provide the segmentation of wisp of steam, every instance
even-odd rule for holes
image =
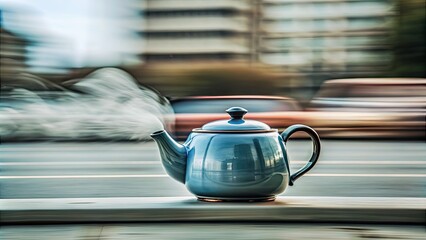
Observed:
[[[150,140],[149,134],[164,128],[172,128],[174,122],[173,111],[167,99],[154,91],[141,86],[127,73],[119,69],[111,68],[102,68],[81,79],[71,86],[72,91],[64,89],[60,92],[32,91],[22,88],[14,88],[7,96],[2,96],[2,102],[0,106],[0,134],[3,140],[12,139],[87,140]]]

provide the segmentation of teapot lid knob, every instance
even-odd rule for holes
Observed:
[[[244,115],[248,112],[247,110],[241,107],[232,107],[226,110],[226,112],[230,115],[232,119],[242,119]]]

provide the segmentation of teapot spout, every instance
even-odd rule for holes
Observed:
[[[162,130],[153,133],[150,135],[156,142],[159,148],[162,163],[167,173],[173,178],[181,183],[185,183],[186,167],[187,157],[187,153],[186,149],[182,144],[177,143],[166,131]]]

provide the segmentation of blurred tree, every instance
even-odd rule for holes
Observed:
[[[165,95],[173,97],[195,95],[249,95],[253,94],[266,95],[275,95],[279,93],[278,83],[282,83],[286,79],[266,68],[259,66],[252,66],[241,64],[185,64],[163,65],[159,64],[137,69],[128,69],[142,83],[153,86]]]
[[[394,74],[397,76],[406,77],[426,77],[426,0],[401,0],[398,2],[399,16],[396,26],[396,44],[395,42],[396,49],[395,70]]]
[[[244,94],[249,95],[254,94],[270,95],[276,93],[276,84],[273,79],[273,77],[260,69],[239,66],[230,68],[228,67],[211,68],[201,69],[188,73],[188,79],[192,85],[194,95],[229,95]]]

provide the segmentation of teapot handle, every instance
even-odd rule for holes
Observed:
[[[313,142],[313,152],[311,156],[311,157],[306,165],[290,176],[289,185],[293,186],[295,180],[297,179],[313,168],[317,161],[318,160],[321,148],[321,144],[319,136],[316,131],[305,125],[297,124],[289,127],[281,134],[284,143],[288,143],[287,142],[291,135],[295,133],[295,132],[302,131],[307,133],[310,137]]]

